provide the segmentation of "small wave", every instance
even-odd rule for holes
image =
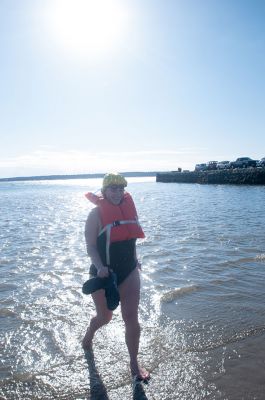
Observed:
[[[221,263],[220,262],[220,266],[236,266],[249,263],[257,262],[265,262],[265,254],[263,253],[258,255],[250,257],[240,257],[234,260],[225,261]]]
[[[0,310],[0,317],[16,317],[17,315],[17,313],[12,310],[11,310],[7,308],[3,308],[1,309]]]
[[[164,293],[161,296],[160,301],[165,303],[169,303],[173,301],[177,298],[181,296],[192,292],[197,290],[198,288],[198,287],[194,285],[192,286],[177,288],[174,289]]]
[[[239,332],[233,335],[227,343],[231,343],[240,341],[246,339],[250,337],[259,335],[264,333],[265,331],[265,326],[260,326],[241,332]]]
[[[15,290],[19,287],[17,285],[10,283],[3,283],[1,284],[0,285],[0,290],[1,292]]]
[[[257,261],[261,262],[265,262],[265,253],[261,253],[261,254],[252,257],[248,257],[240,258],[239,259],[235,261],[235,265],[236,264],[248,263]]]
[[[229,337],[225,338],[221,338],[215,342],[212,342],[208,344],[194,347],[187,347],[184,351],[188,353],[191,352],[198,352],[198,353],[217,349],[221,347],[229,345],[233,343],[237,343],[247,339],[253,337],[264,334],[265,330],[265,326],[259,326],[261,327],[256,327],[248,330],[236,333],[233,335]]]

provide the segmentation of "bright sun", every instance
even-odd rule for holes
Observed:
[[[103,56],[112,51],[121,44],[124,39],[128,22],[129,11],[124,7],[124,0],[53,0],[50,5],[47,15],[49,28],[53,38],[64,51],[69,53],[73,56],[92,59]]]

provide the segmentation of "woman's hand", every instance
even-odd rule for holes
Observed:
[[[103,266],[99,268],[98,268],[97,272],[97,276],[101,278],[104,278],[109,276],[109,271],[108,267]]]

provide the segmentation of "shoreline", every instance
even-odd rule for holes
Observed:
[[[59,180],[80,179],[81,179],[103,178],[105,174],[106,173],[95,173],[93,174],[83,174],[55,175],[48,175],[38,176],[18,177],[0,178],[0,182],[4,182],[25,181],[29,181],[50,180]],[[152,171],[148,172],[121,172],[122,175],[126,177],[139,177],[156,176],[158,172]]]

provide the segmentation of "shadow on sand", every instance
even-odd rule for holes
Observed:
[[[92,349],[90,350],[86,350],[85,353],[85,358],[87,362],[89,372],[90,386],[90,395],[89,399],[92,400],[109,400],[109,398],[106,389],[97,369],[95,363],[94,354]]]
[[[143,387],[143,383],[141,382],[136,382],[138,383],[134,383],[133,388],[133,400],[148,400],[148,398],[147,398]]]
[[[85,357],[88,367],[90,383],[90,395],[89,400],[111,400],[108,396],[106,388],[104,384],[96,367],[95,362],[93,350],[85,351]],[[135,382],[133,385],[133,400],[148,400],[145,394],[142,382]]]

